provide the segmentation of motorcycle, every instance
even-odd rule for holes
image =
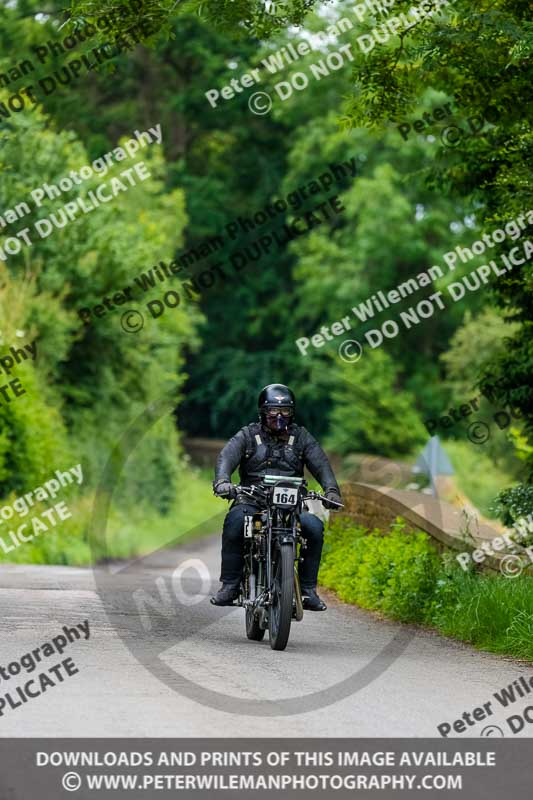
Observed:
[[[237,604],[245,608],[246,633],[249,640],[262,641],[268,628],[271,649],[284,650],[288,642],[292,620],[301,621],[304,613],[302,596],[297,567],[305,556],[306,543],[301,530],[300,517],[306,500],[318,500],[330,508],[343,508],[342,504],[329,500],[315,491],[308,491],[304,478],[270,475],[265,475],[261,483],[250,486],[236,486],[237,494],[259,507],[258,511],[245,516],[244,535],[244,566],[239,596]]]

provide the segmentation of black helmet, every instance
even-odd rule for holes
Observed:
[[[295,397],[293,393],[287,386],[280,384],[270,384],[263,388],[259,396],[258,402],[258,406],[262,423],[274,430],[281,431],[285,429],[293,418],[295,409]],[[280,409],[280,413],[272,418],[272,414],[268,415],[269,410],[271,412],[276,409]],[[290,412],[288,415],[285,410]],[[285,412],[282,414],[281,409]]]

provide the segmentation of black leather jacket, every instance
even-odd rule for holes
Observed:
[[[220,453],[216,461],[214,487],[219,483],[229,481],[234,470],[239,467],[240,484],[251,485],[260,481],[265,474],[272,474],[303,477],[306,466],[325,491],[333,489],[340,494],[339,488],[327,456],[312,435],[304,428],[292,423],[283,436],[276,436],[259,423],[253,423],[243,428],[229,440]]]

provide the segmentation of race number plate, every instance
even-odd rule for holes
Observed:
[[[292,507],[297,504],[298,494],[298,488],[282,487],[277,487],[274,491],[274,504],[285,507]]]

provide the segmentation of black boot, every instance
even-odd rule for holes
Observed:
[[[233,606],[234,600],[238,598],[240,589],[240,580],[239,583],[223,583],[221,587],[216,594],[210,601],[213,605],[222,606]]]
[[[315,611],[323,611],[327,609],[326,604],[321,600],[316,591],[316,587],[306,587],[302,586],[301,588],[303,600],[303,606],[304,610]]]

